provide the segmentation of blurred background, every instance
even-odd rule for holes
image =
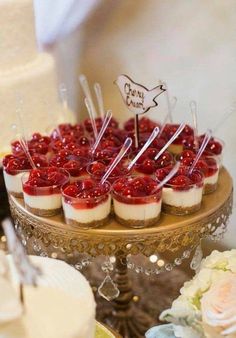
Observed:
[[[173,114],[175,121],[191,121],[189,101],[196,100],[198,105],[199,128],[202,133],[208,128],[213,128],[219,123],[221,124],[214,135],[225,140],[226,145],[224,163],[232,175],[236,178],[236,135],[235,131],[236,123],[236,23],[235,18],[236,0],[206,0],[145,0],[70,0],[46,1],[34,0],[36,16],[36,28],[39,46],[53,53],[56,59],[59,80],[66,83],[69,94],[69,103],[77,118],[82,119],[86,115],[77,77],[81,72],[87,76],[91,84],[98,81],[102,87],[106,108],[111,108],[114,114],[121,122],[130,117],[131,113],[127,110],[113,81],[122,73],[129,75],[135,81],[151,88],[157,85],[160,78],[168,83],[170,93],[178,98],[177,105]],[[230,247],[236,247],[236,216],[234,212],[224,244]],[[153,119],[162,121],[167,109],[164,97],[159,97],[160,104],[147,115]],[[228,120],[224,120],[224,116],[229,111],[233,112]]]

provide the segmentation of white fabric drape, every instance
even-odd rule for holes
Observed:
[[[36,32],[37,38],[39,45],[48,45],[53,43],[61,38],[66,36],[79,26],[84,20],[90,12],[99,2],[99,0],[34,0],[35,15],[36,21]]]

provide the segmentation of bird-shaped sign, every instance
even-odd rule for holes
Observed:
[[[155,99],[161,94],[166,91],[163,85],[159,85],[150,90],[145,87],[144,86],[134,82],[133,80],[126,75],[120,75],[115,82],[120,90],[122,97],[129,110],[136,114],[142,114],[146,112],[151,108],[157,106],[158,104]]]

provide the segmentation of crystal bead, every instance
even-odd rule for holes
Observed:
[[[110,301],[118,297],[120,293],[119,289],[118,289],[116,284],[113,281],[109,275],[107,275],[99,287],[98,290],[99,295],[109,301]]]
[[[188,258],[189,258],[191,253],[190,250],[185,250],[183,253],[183,258],[187,259]]]
[[[174,266],[170,263],[166,264],[165,267],[166,271],[172,271],[173,267]]]
[[[201,244],[199,244],[198,247],[197,247],[191,262],[190,265],[191,269],[195,270],[196,272],[200,266],[203,256],[202,247],[201,249]]]
[[[138,273],[142,273],[143,272],[143,268],[139,266],[135,268],[135,272]]]
[[[38,252],[42,249],[40,245],[39,246],[39,242],[38,244],[36,241],[34,241],[33,246],[34,251],[37,252]]]
[[[76,262],[75,267],[77,270],[82,270],[83,267],[81,263],[77,263]]]
[[[48,257],[47,253],[45,252],[41,252],[40,255],[42,257]]]
[[[82,261],[82,266],[85,267],[89,266],[91,263],[91,261],[87,258],[83,260]]]
[[[133,269],[134,268],[134,264],[130,262],[127,262],[127,268],[129,269]]]
[[[174,261],[177,266],[181,265],[182,263],[182,259],[180,258],[176,258],[175,261]]]
[[[113,267],[114,268],[112,263],[109,261],[105,261],[101,266],[101,267],[103,271],[103,272],[107,273],[113,271]]]

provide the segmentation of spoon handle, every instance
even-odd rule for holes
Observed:
[[[140,157],[145,151],[157,136],[159,132],[159,127],[155,127],[152,132],[152,134],[151,134],[146,142],[142,148],[135,157],[130,163],[128,167],[128,170],[130,170],[134,165]]]
[[[212,130],[208,129],[206,133],[200,148],[195,158],[193,163],[190,168],[189,173],[190,174],[191,174],[193,170],[201,156],[205,149],[212,136]]]
[[[109,123],[112,117],[112,113],[111,110],[108,110],[103,121],[103,123],[100,131],[94,144],[92,148],[92,153],[93,155],[96,149],[97,149],[98,145],[100,142],[108,125],[109,125]]]
[[[155,157],[154,159],[157,160],[164,152],[169,146],[179,135],[185,127],[185,123],[182,123],[179,127],[175,133],[165,145],[159,152]]]
[[[132,140],[130,137],[126,139],[120,151],[104,175],[101,180],[101,184],[103,184],[107,179],[116,166],[124,156],[125,155],[132,144]]]
[[[159,189],[163,187],[178,171],[180,166],[180,162],[177,162],[173,168],[165,178],[158,184],[157,189]]]

